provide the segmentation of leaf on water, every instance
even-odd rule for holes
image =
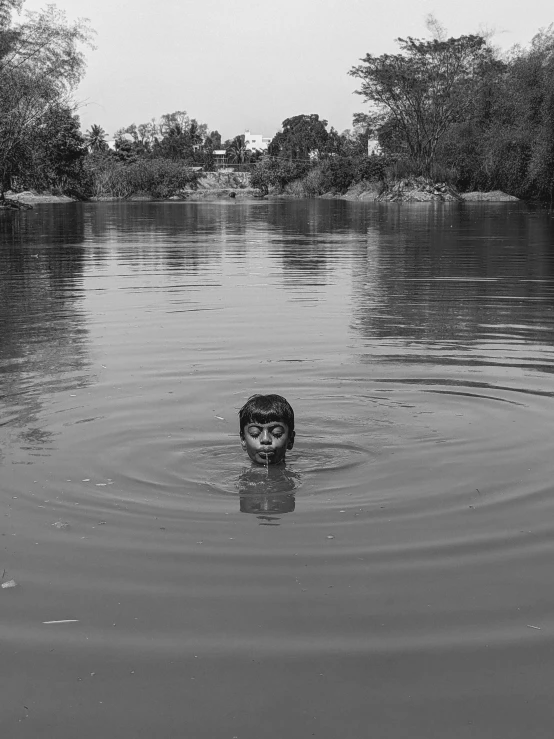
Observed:
[[[69,529],[71,525],[67,522],[62,521],[58,521],[54,523],[51,525],[55,527],[58,529]]]
[[[1,588],[5,589],[9,588],[13,588],[17,586],[17,583],[12,579],[1,584]]]

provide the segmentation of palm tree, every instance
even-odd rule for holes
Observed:
[[[86,132],[86,144],[90,152],[99,152],[107,150],[108,146],[106,139],[106,133],[100,125],[96,124],[92,124],[90,130]]]
[[[236,136],[227,149],[227,156],[230,163],[242,164],[250,159],[251,151],[245,147],[244,136]]]

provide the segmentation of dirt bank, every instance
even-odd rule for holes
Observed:
[[[460,193],[452,186],[443,182],[435,182],[423,177],[403,179],[388,183],[377,183],[361,182],[349,189],[345,196],[339,196],[350,200],[363,200],[385,202],[459,202],[468,201],[499,202],[518,201],[517,197],[509,195],[501,191]]]
[[[519,198],[505,193],[499,190],[494,190],[496,191],[484,192],[474,191],[461,194],[461,198],[465,201],[475,201],[500,202],[519,201]]]
[[[40,194],[35,191],[25,191],[18,193],[11,191],[7,191],[5,194],[5,198],[11,200],[31,205],[42,203],[62,203],[75,202],[75,199],[64,195],[54,195],[50,193]]]

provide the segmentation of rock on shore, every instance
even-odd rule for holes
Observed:
[[[414,178],[405,178],[386,183],[375,183],[361,182],[349,189],[344,198],[352,200],[366,200],[384,202],[456,202],[469,201],[498,202],[519,201],[517,197],[509,195],[501,191],[460,193],[452,186],[444,182],[435,182],[422,176]]]
[[[6,199],[8,199],[31,205],[41,203],[58,203],[74,202],[75,199],[65,195],[54,195],[50,193],[40,194],[35,191],[24,191],[17,193],[8,190],[5,194]]]
[[[519,201],[519,198],[505,193],[499,190],[485,192],[475,191],[461,194],[461,198],[465,201],[476,201],[499,202]]]
[[[443,182],[435,183],[428,179],[423,177],[401,179],[387,185],[385,190],[381,194],[378,199],[380,201],[397,202],[420,202],[437,201],[441,202],[456,201],[461,201],[461,196],[453,187]]]

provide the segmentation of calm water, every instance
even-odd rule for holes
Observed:
[[[0,213],[0,573],[18,587],[0,589],[2,648],[1,726],[4,737],[90,738],[325,739],[551,739],[554,716],[554,509],[551,450],[554,426],[554,220],[520,205],[382,205],[327,201],[261,203],[107,204],[41,206],[25,214]],[[284,470],[251,469],[238,443],[237,411],[250,393],[280,392],[293,404],[297,418],[297,442]]]

